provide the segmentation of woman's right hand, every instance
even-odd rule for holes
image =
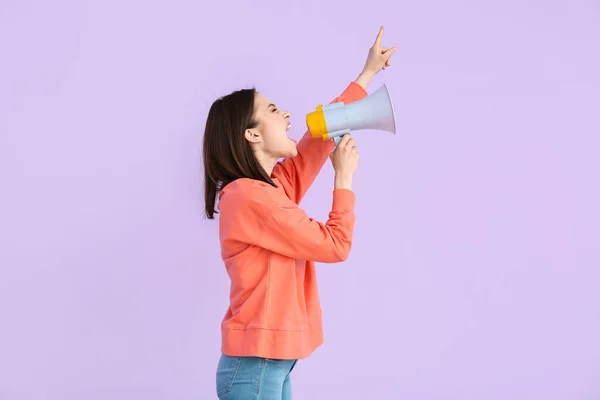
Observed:
[[[359,157],[358,149],[355,145],[355,141],[347,133],[342,139],[330,156],[331,161],[335,172],[335,189],[346,189],[351,190],[352,180],[358,166],[360,155]]]

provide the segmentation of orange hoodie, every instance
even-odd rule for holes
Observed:
[[[298,145],[298,156],[277,163],[271,176],[277,188],[263,182],[246,178],[239,179],[225,186],[219,196],[221,254],[230,278],[230,305],[222,322],[222,353],[232,356],[251,356],[278,359],[296,359],[308,357],[323,341],[321,310],[314,262],[332,263],[345,260],[350,252],[355,218],[354,213],[355,194],[345,189],[334,190],[331,210],[327,223],[312,220],[298,205],[320,171],[335,146],[332,140],[326,141],[312,137],[307,131]],[[353,81],[335,101],[349,103],[367,96],[366,90]]]

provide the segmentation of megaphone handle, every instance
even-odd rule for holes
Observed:
[[[350,129],[344,129],[342,130],[341,130],[330,133],[330,135],[332,135],[336,146],[339,144],[342,139],[346,134],[350,134]]]

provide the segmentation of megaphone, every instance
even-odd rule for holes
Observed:
[[[337,147],[344,135],[356,130],[367,129],[381,130],[396,133],[395,115],[390,95],[386,84],[365,98],[349,104],[341,102],[324,105],[319,105],[314,112],[309,113],[306,117],[306,122],[311,135],[316,138],[321,137],[325,140],[333,139]]]

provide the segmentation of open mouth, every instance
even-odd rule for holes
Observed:
[[[288,124],[287,129],[286,127],[286,132],[289,132],[291,128],[291,124]],[[297,143],[297,141],[293,139],[288,136],[288,137],[292,142]]]

